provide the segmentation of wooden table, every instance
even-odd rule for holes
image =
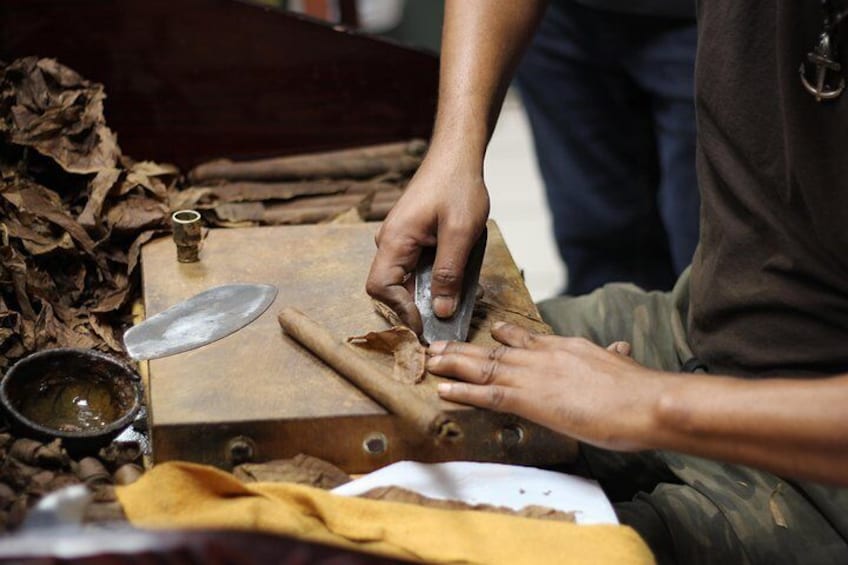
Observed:
[[[443,405],[463,427],[464,440],[456,444],[441,445],[411,429],[281,332],[275,316],[285,306],[294,306],[331,330],[339,339],[389,327],[364,291],[364,282],[375,250],[373,240],[377,224],[324,225],[211,230],[203,246],[199,263],[177,263],[175,245],[169,237],[147,243],[141,252],[146,315],[152,315],[211,286],[239,282],[270,283],[280,290],[274,304],[251,325],[219,341],[188,352],[149,362],[149,395],[154,461],[189,460],[226,468],[247,459],[266,460],[285,458],[304,453],[330,461],[350,473],[366,472],[398,460],[438,461],[469,460],[541,465],[570,461],[576,454],[576,442],[511,415],[500,414],[441,401],[434,390],[440,378],[430,375],[416,389],[428,400]],[[541,320],[496,224],[490,222],[488,243],[480,283],[484,290],[468,340],[480,344],[495,344],[488,331],[493,322],[504,319],[544,333],[550,330]]]

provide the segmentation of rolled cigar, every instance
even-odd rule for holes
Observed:
[[[419,139],[408,142],[394,143],[319,153],[237,162],[225,159],[208,162],[197,166],[189,174],[191,181],[195,183],[217,180],[272,181],[307,179],[369,178],[392,172],[408,174],[415,171],[421,162],[427,145]]]
[[[203,195],[193,206],[204,208],[213,207],[218,204],[233,202],[259,202],[283,200],[287,201],[297,198],[324,196],[338,194],[359,194],[375,192],[402,192],[397,185],[386,182],[359,181],[319,180],[304,182],[257,182],[239,181],[207,186],[193,186],[188,190],[203,191]]]
[[[394,380],[383,368],[369,361],[344,342],[335,338],[322,326],[298,310],[289,307],[278,313],[278,321],[285,332],[351,382],[355,386],[367,394],[389,411],[413,426],[424,434],[433,436],[439,440],[456,441],[462,439],[462,430],[458,424],[435,406],[428,403],[405,385]]]

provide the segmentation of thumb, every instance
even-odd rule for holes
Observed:
[[[454,314],[460,303],[460,295],[462,290],[466,266],[473,248],[478,239],[479,234],[470,235],[466,232],[462,233],[453,232],[448,235],[440,231],[432,273],[431,291],[433,311],[438,318],[447,318]]]
[[[610,344],[607,348],[608,351],[614,352],[629,357],[631,353],[631,343],[624,341],[617,341]]]

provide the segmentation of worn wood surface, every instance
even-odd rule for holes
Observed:
[[[370,362],[363,351],[349,345],[345,340],[333,335],[325,328],[295,308],[285,307],[278,316],[280,325],[286,333],[341,375],[348,379],[349,383],[370,396],[389,412],[413,426],[420,434],[432,436],[438,440],[451,441],[462,441],[462,430],[435,402],[431,402],[415,392],[416,384],[396,380],[383,365]],[[414,337],[415,332],[408,332]]]
[[[389,327],[363,289],[374,250],[373,238],[377,224],[266,227],[210,231],[198,263],[178,264],[174,243],[167,237],[148,243],[142,250],[144,297],[148,317],[211,286],[234,282],[271,283],[280,288],[275,304],[251,325],[224,339],[189,352],[150,362],[150,399],[155,460],[184,459],[228,466],[227,442],[239,435],[249,436],[255,447],[254,459],[290,457],[302,452],[334,462],[349,472],[363,472],[398,459],[439,460],[464,459],[534,463],[555,463],[570,459],[575,453],[575,442],[511,417],[440,401],[434,391],[439,378],[430,375],[414,389],[425,399],[455,413],[467,439],[458,446],[443,447],[410,429],[283,333],[276,320],[278,312],[288,305],[299,309],[343,338]],[[485,290],[468,339],[477,344],[495,344],[488,331],[493,322],[504,319],[543,332],[549,328],[542,322],[497,227],[492,223],[480,283]],[[382,434],[388,447],[376,453],[362,449],[366,437]],[[375,362],[391,365],[390,357],[372,352]]]

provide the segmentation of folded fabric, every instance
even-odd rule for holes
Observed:
[[[651,552],[635,531],[625,526],[609,525],[581,525],[466,510],[444,510],[413,505],[341,496],[316,488],[293,484],[263,483],[243,484],[231,475],[211,467],[185,463],[165,463],[154,467],[135,483],[117,489],[118,497],[130,521],[138,527],[174,529],[186,528],[254,530],[281,534],[305,540],[397,558],[434,563],[479,563],[516,565],[537,563],[580,564],[625,564],[642,565],[654,562]]]

